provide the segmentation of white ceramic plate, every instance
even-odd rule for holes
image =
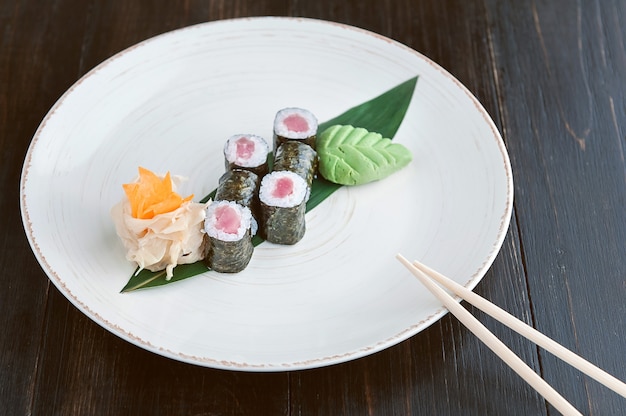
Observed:
[[[504,144],[491,119],[471,93],[437,64],[406,46],[361,29],[322,21],[290,18],[255,18],[211,22],[168,33],[141,43],[112,57],[85,75],[54,105],[34,136],[24,164],[21,182],[21,207],[25,229],[35,255],[52,282],[83,313],[113,333],[145,349],[178,360],[209,367],[257,371],[274,371],[317,367],[350,360],[387,348],[423,330],[442,316],[446,311],[395,259],[396,252],[424,262],[471,288],[479,282],[499,251],[509,225],[513,195],[511,168]],[[307,215],[307,234],[296,246],[284,247],[265,243],[258,247],[247,270],[232,276],[211,272],[160,288],[120,294],[135,266],[126,261],[109,215],[110,208],[123,197],[121,185],[135,178],[138,166],[188,177],[180,193],[193,193],[199,198],[215,188],[224,167],[221,150],[226,137],[236,133],[256,133],[271,139],[274,113],[281,108],[294,105],[312,110],[323,122],[417,75],[419,79],[408,113],[394,140],[407,146],[415,157],[410,166],[379,183],[341,189]]]

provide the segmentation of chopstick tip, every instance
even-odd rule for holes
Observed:
[[[401,261],[406,260],[406,259],[401,253],[397,253],[395,257],[397,257],[395,258]]]
[[[410,269],[413,267],[411,264],[402,254],[398,253],[396,255],[396,259],[397,259],[406,267]]]

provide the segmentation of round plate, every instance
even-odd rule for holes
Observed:
[[[475,286],[492,263],[504,239],[511,216],[513,193],[511,169],[505,146],[491,119],[471,93],[441,67],[408,47],[374,33],[339,24],[307,19],[265,17],[211,22],[157,36],[121,52],[89,72],[57,101],[36,132],[26,157],[21,178],[21,208],[25,230],[38,261],[55,286],[87,316],[121,338],[163,356],[203,366],[250,371],[274,371],[318,367],[358,358],[388,347],[420,332],[446,313],[440,303],[395,259],[396,253],[424,262],[470,288]],[[407,146],[415,157],[409,166],[382,181],[356,187],[343,187],[308,214],[306,237],[295,246],[258,245],[247,269],[233,276],[209,272],[171,285],[119,294],[136,266],[128,262],[110,217],[110,208],[123,197],[122,184],[134,180],[138,166],[188,177],[179,193],[193,193],[199,199],[215,188],[224,168],[222,148],[226,138],[235,133],[256,133],[271,140],[274,114],[283,107],[295,106],[309,109],[323,122],[417,75],[419,79],[408,112],[394,140]]]

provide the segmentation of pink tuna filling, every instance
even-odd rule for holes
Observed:
[[[298,114],[291,114],[285,118],[283,122],[286,128],[290,131],[295,132],[299,132],[297,133],[308,131],[309,127],[307,120]]]
[[[276,198],[283,198],[287,196],[292,194],[294,190],[294,184],[292,178],[282,177],[275,182],[275,186],[272,192],[272,196]]]
[[[237,158],[246,160],[250,158],[254,154],[255,146],[255,142],[247,137],[242,137],[236,141],[236,146]]]
[[[215,227],[219,230],[229,234],[236,234],[240,226],[241,222],[240,216],[234,208],[226,205],[216,208],[215,213]]]

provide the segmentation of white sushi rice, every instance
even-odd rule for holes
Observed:
[[[239,166],[251,168],[259,166],[266,162],[269,151],[269,146],[266,140],[258,135],[244,134],[237,134],[230,137],[225,144],[224,149],[224,156],[228,162]],[[254,142],[254,151],[250,158],[242,158],[238,156],[237,147],[237,142],[242,139],[248,139]]]
[[[274,133],[279,136],[292,139],[305,139],[310,137],[316,135],[318,126],[317,118],[308,110],[294,107],[288,107],[290,108],[285,108],[277,112],[274,122]],[[309,128],[305,131],[299,132],[295,132],[288,129],[284,122],[287,117],[297,114],[306,120]]]
[[[251,227],[253,219],[250,209],[234,202],[230,201],[218,201],[210,204],[206,211],[206,216],[204,224],[204,231],[211,237],[223,241],[237,241],[241,239]],[[216,224],[217,221],[216,212],[218,208],[225,206],[230,206],[236,211],[240,219],[240,225],[236,233],[228,233],[221,230],[217,229]],[[256,227],[256,220],[255,222],[255,229]]]
[[[289,171],[275,171],[264,176],[261,182],[259,193],[259,197],[262,203],[266,205],[284,208],[289,208],[294,207],[302,203],[307,196],[309,190],[305,179],[293,172]],[[275,189],[277,181],[285,177],[290,178],[294,184],[294,188],[292,193],[283,198],[277,198],[272,195],[272,191]]]

